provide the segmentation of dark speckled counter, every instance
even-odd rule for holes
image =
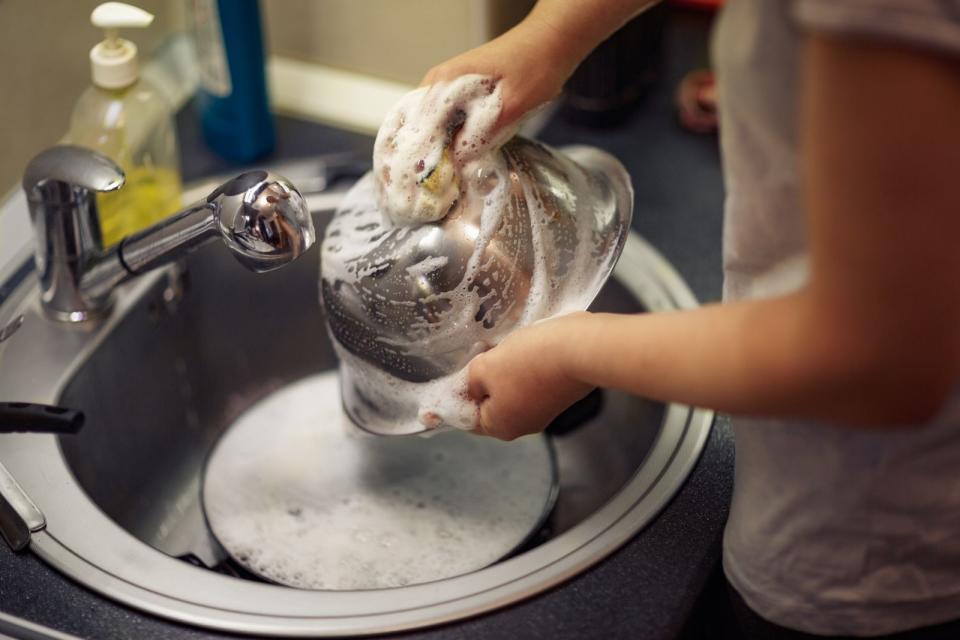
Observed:
[[[721,537],[732,486],[733,443],[728,422],[718,419],[693,474],[665,510],[627,545],[587,572],[540,596],[471,620],[408,634],[404,638],[447,638],[467,640],[497,638],[672,638],[678,636],[693,613],[697,598],[719,561]],[[551,145],[582,143],[602,147],[617,156],[632,174],[636,191],[635,229],[659,249],[677,269],[701,301],[718,300],[721,286],[720,251],[723,195],[716,138],[688,134],[677,126],[672,103],[673,90],[683,73],[705,63],[708,17],[697,14],[673,15],[666,38],[666,65],[661,83],[635,113],[614,129],[598,130],[576,125],[556,116],[539,137]],[[0,611],[86,638],[222,638],[227,636],[168,622],[111,602],[60,576],[32,554],[15,555],[0,543]],[[367,137],[289,118],[277,118],[277,149],[262,164],[331,152],[352,151],[368,154],[373,142]],[[196,120],[188,108],[179,119],[185,180],[234,170],[200,145]]]

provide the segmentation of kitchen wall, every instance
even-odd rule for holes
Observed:
[[[445,59],[481,43],[502,32],[521,19],[533,5],[533,0],[368,0],[360,2],[353,0],[265,0],[264,7],[271,52],[283,56],[404,83],[416,84],[430,67]]]
[[[268,46],[272,56],[353,73],[360,79],[371,77],[402,84],[415,84],[430,66],[500,33],[526,14],[534,0],[262,0]],[[99,0],[0,0],[0,147],[0,197],[19,182],[24,166],[37,152],[61,139],[67,131],[70,113],[77,98],[90,82],[88,51],[102,36],[89,23],[89,15]],[[185,28],[186,0],[130,0],[158,16],[149,29],[127,34],[147,55],[172,34]]]

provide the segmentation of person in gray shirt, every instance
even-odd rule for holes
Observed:
[[[958,624],[936,627],[960,616],[960,249],[960,0],[731,0],[723,10],[714,38],[725,184],[724,303],[689,311],[631,316],[581,312],[521,329],[470,363],[470,393],[480,405],[478,432],[506,439],[540,430],[564,408],[596,386],[622,389],[651,398],[713,408],[734,415],[736,466],[734,497],[724,541],[724,571],[738,599],[769,634],[874,636],[923,629],[918,637],[960,637]],[[556,94],[585,54],[646,6],[650,0],[541,0],[522,24],[489,43],[438,65],[425,76],[425,85],[473,72],[494,76],[502,86],[504,100],[498,126],[508,126]]]

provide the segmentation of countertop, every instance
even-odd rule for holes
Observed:
[[[405,638],[433,639],[626,637],[669,638],[677,637],[692,614],[697,597],[719,562],[722,530],[727,514],[733,479],[733,443],[728,421],[718,418],[700,459],[686,483],[663,512],[625,546],[589,571],[540,596],[474,619],[401,636]],[[633,227],[666,256],[702,302],[719,299],[721,284],[720,258],[723,192],[716,137],[688,134],[676,124],[672,94],[683,73],[706,63],[707,15],[683,12],[672,16],[666,34],[665,65],[659,83],[635,112],[617,126],[600,130],[572,123],[561,115],[554,115],[538,137],[550,145],[589,144],[608,150],[622,161],[633,177],[637,197]],[[16,555],[0,543],[0,611],[68,633],[91,638],[219,638],[228,636],[168,622],[113,603],[69,581],[29,553]],[[277,148],[262,164],[338,151],[370,152],[372,138],[286,117],[277,118]],[[233,168],[202,147],[193,111],[185,108],[179,119],[185,181],[229,171]]]

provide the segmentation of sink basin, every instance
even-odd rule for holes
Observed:
[[[104,595],[159,616],[206,627],[266,635],[336,635],[376,633],[427,626],[474,615],[537,594],[600,561],[643,528],[680,488],[696,461],[710,429],[712,413],[677,405],[665,405],[615,392],[604,392],[599,410],[553,433],[559,476],[559,498],[545,525],[523,549],[487,569],[432,583],[381,590],[349,591],[305,591],[265,583],[232,566],[207,529],[200,503],[200,481],[205,460],[222,431],[255,402],[284,385],[337,366],[325,329],[317,292],[317,249],[281,270],[257,276],[238,267],[232,257],[213,246],[193,254],[182,265],[132,281],[118,291],[114,313],[101,324],[70,326],[50,322],[41,317],[34,278],[29,275],[0,307],[0,327],[18,312],[27,317],[19,332],[0,347],[0,399],[60,404],[85,411],[87,424],[79,435],[0,434],[0,460],[38,509],[29,514],[32,551],[65,574]],[[617,269],[592,308],[605,311],[634,312],[696,306],[692,294],[669,264],[641,238],[631,234]],[[323,229],[332,211],[314,211],[318,230]]]

